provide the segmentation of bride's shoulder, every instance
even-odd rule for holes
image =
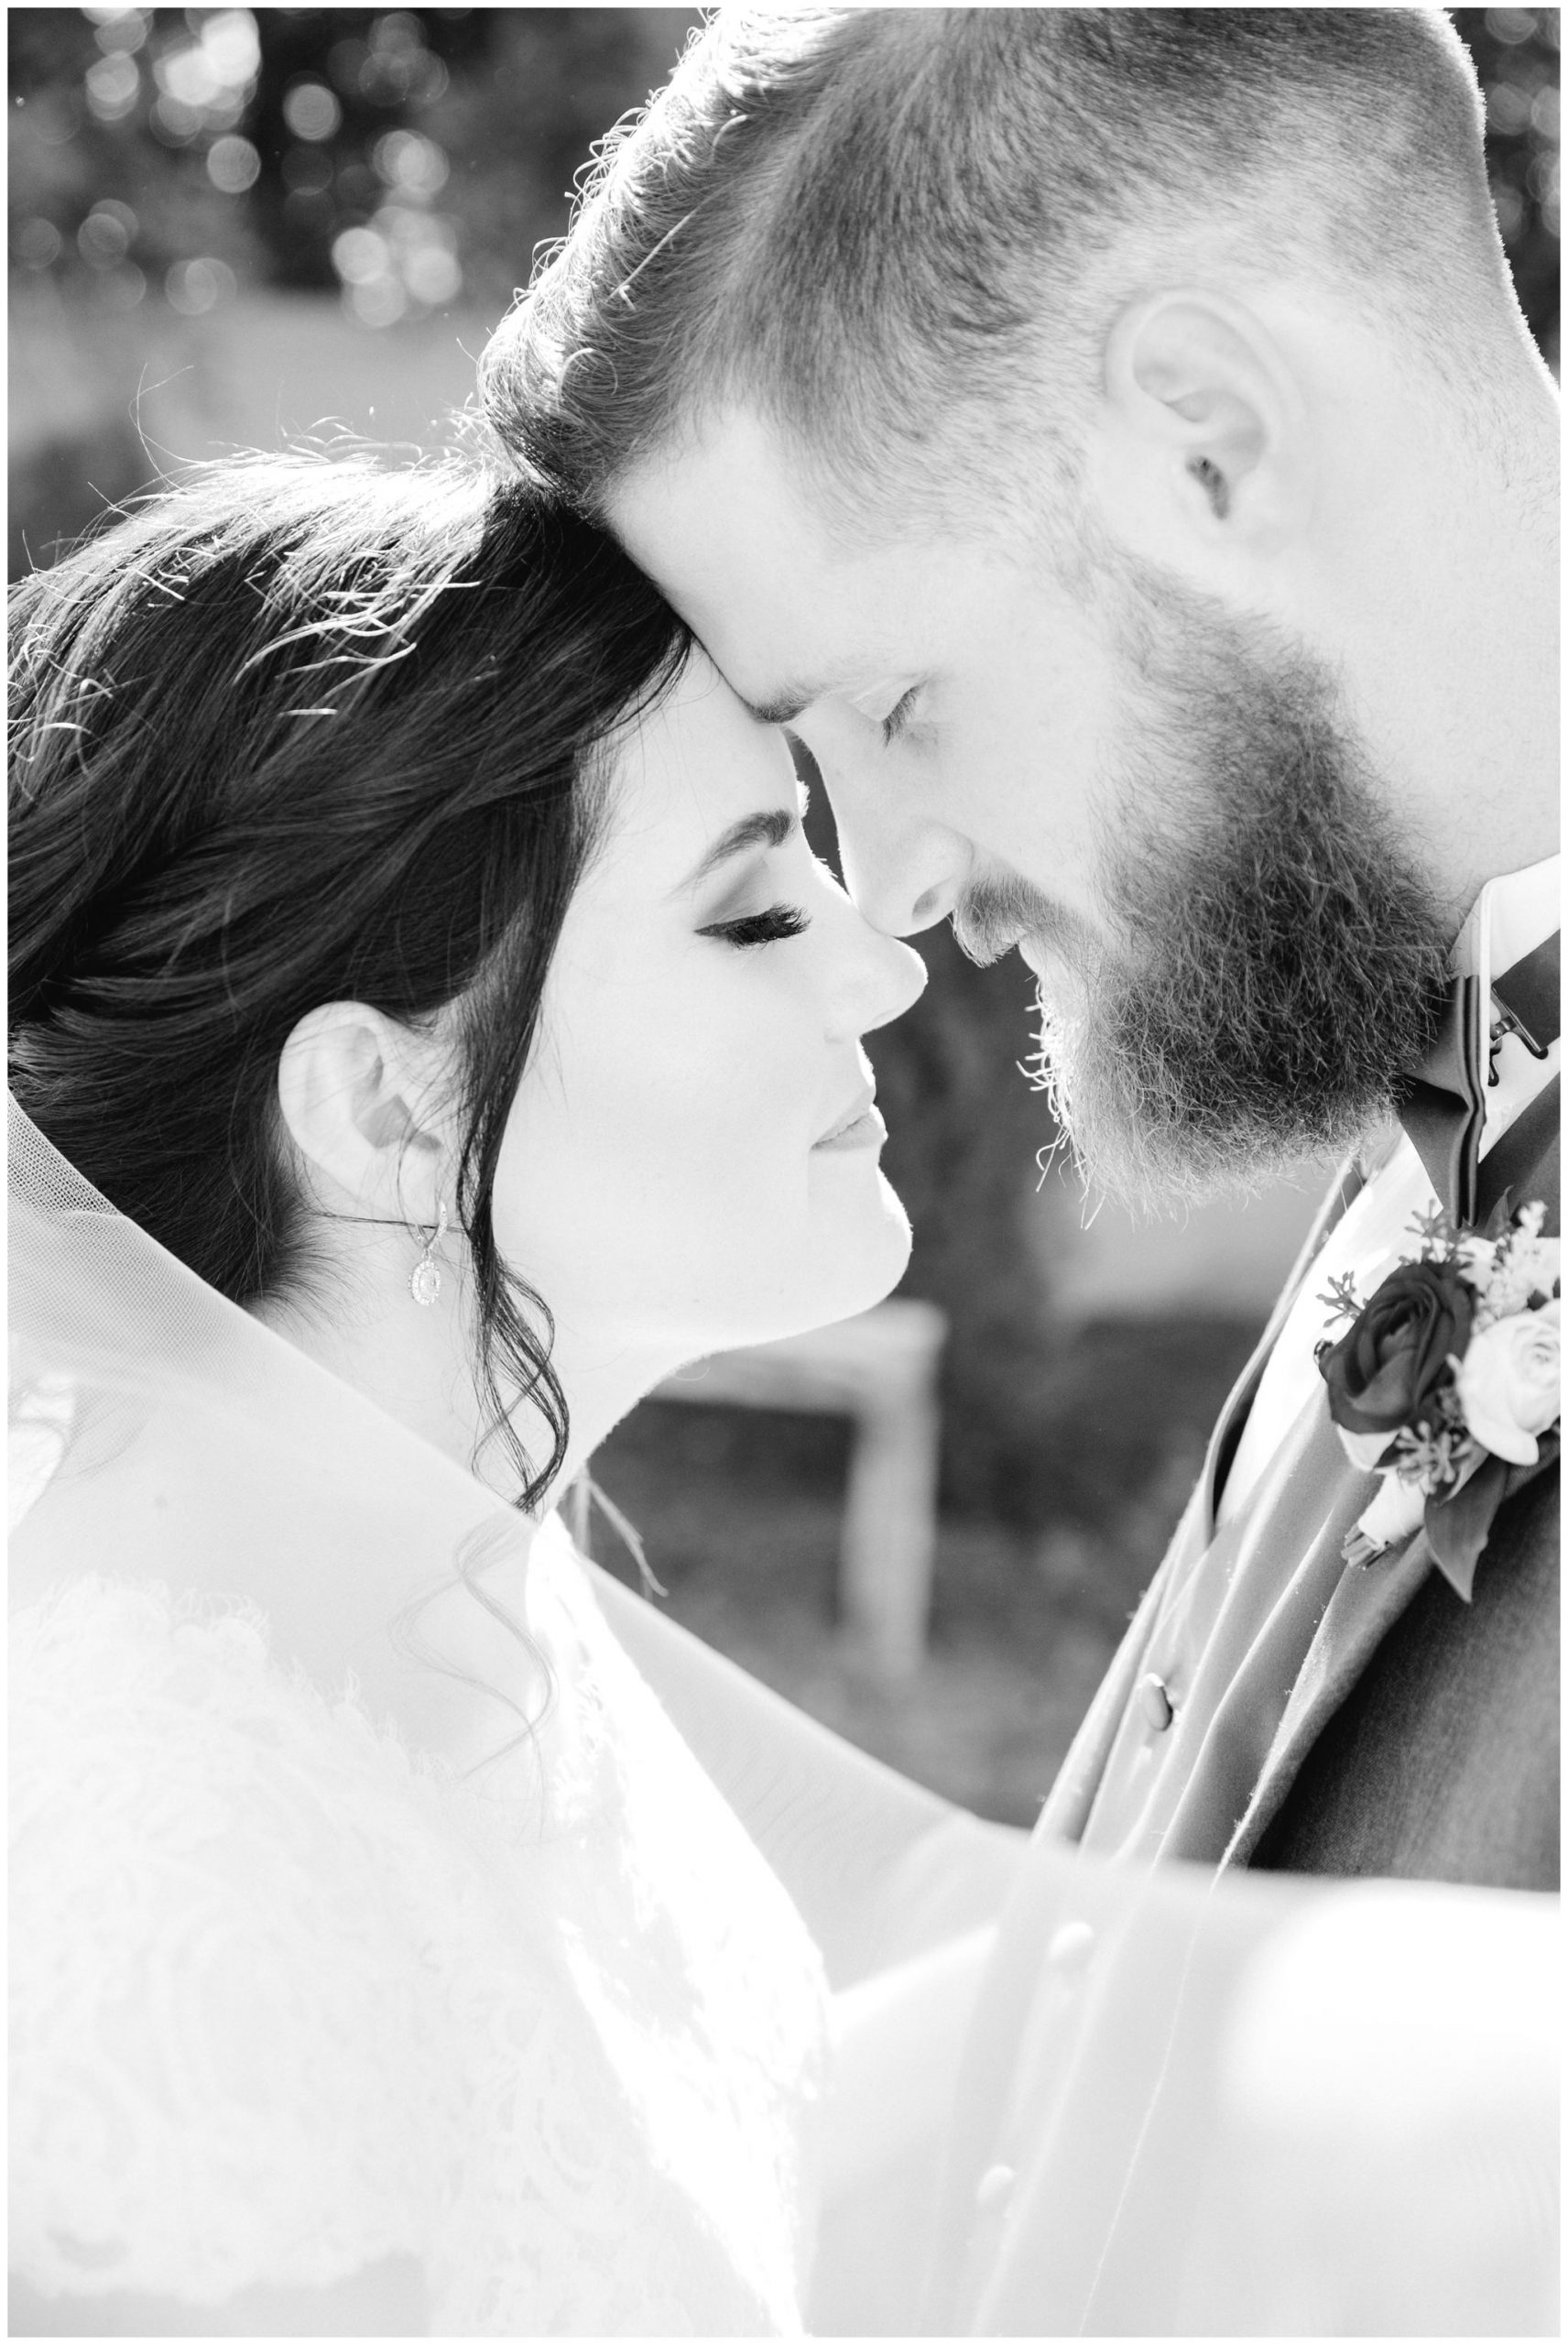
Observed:
[[[447,1828],[444,1783],[412,1760],[391,1729],[376,1727],[348,1685],[335,1699],[274,1658],[265,1617],[251,1604],[173,1593],[164,1586],[84,1575],[12,1616],[9,1645],[10,1788],[13,1907],[20,1924],[42,1929],[60,1902],[98,1877],[114,1883],[114,1895],[100,1903],[101,1926],[147,1933],[194,1903],[237,1916],[266,1907],[265,1943],[280,1959],[292,1938],[322,1957],[328,1936],[346,1941],[374,1926],[386,1939],[440,1932],[448,1880],[468,1862],[461,1840]]]
[[[220,2295],[253,2283],[323,2285],[384,2253],[416,2252],[430,2161],[452,2151],[444,2118],[461,2100],[461,2054],[430,1982],[446,1907],[440,1835],[420,1833],[419,1799],[398,1794],[398,1756],[350,1705],[335,1706],[276,1666],[258,1614],[190,1607],[159,1588],[84,1577],[16,1615],[11,1627],[11,1908],[13,2241],[24,2276],[50,2294],[83,2285]],[[321,2145],[374,2145],[375,2169],[327,2169]]]
[[[377,1733],[349,1691],[336,1702],[274,1661],[265,1616],[248,1602],[176,1593],[159,1583],[118,1580],[92,1572],[60,1585],[11,1616],[9,1654],[13,1821],[29,1799],[67,1805],[73,1827],[85,1833],[108,1810],[115,1830],[141,1842],[169,1832],[187,1841],[223,1827],[245,1829],[252,1794],[264,1800],[248,1822],[276,1836],[285,1834],[300,1809],[340,1808],[344,1790],[408,1783],[408,1769],[393,1737]]]

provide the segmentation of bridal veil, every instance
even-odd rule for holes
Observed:
[[[844,2101],[829,2120],[896,2144],[830,2211],[816,2326],[833,2333],[901,2332],[920,2318],[935,2333],[1530,2333],[1555,2329],[1557,1932],[1555,1900],[1422,1884],[1138,1871],[1061,1849],[1018,1868],[1019,1837],[965,1816],[818,1728],[602,1573],[593,1587],[617,1638],[799,1905],[852,2012],[865,2010],[892,2046],[889,2092],[932,2056],[920,1983],[948,1944],[1001,1919],[994,1951],[976,1960],[977,1998],[951,2118],[910,2140]],[[555,1699],[548,1648],[528,1631],[528,1527],[491,1492],[203,1285],[80,1178],[12,1103],[10,1120],[12,1604],[29,1604],[93,1554],[127,1577],[223,1595],[229,1581],[265,1587],[275,1650],[332,1693],[345,1653],[365,1706],[455,1768],[526,1767],[530,1728]]]

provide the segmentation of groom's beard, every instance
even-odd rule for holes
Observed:
[[[1431,1047],[1446,984],[1447,936],[1426,882],[1398,842],[1326,671],[1160,582],[1124,580],[1130,750],[1121,758],[1097,879],[1107,944],[1028,889],[975,889],[954,923],[971,946],[1026,929],[1043,949],[1039,1075],[1089,1182],[1128,1203],[1157,1205],[1256,1184],[1303,1153],[1344,1153],[1388,1116],[1402,1076]]]

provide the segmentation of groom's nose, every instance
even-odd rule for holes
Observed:
[[[873,925],[891,935],[906,935],[935,925],[952,911],[972,865],[972,848],[958,834],[936,823],[909,820],[887,801],[886,783],[862,790],[846,779],[829,779],[828,794],[834,812],[844,884],[859,911]]]

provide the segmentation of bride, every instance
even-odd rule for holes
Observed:
[[[643,577],[598,531],[475,464],[403,473],[297,459],[200,473],[19,588],[12,604],[10,1017],[17,1532],[13,1554],[13,2329],[34,2333],[773,2333],[799,2328],[816,2186],[827,2008],[821,1959],[796,1907],[630,1663],[551,1507],[616,1420],[678,1363],[867,1307],[900,1276],[909,1230],[877,1162],[884,1134],[860,1038],[916,998],[920,963],[866,923],[806,846],[786,744],[749,717]],[[891,1850],[941,1820],[913,1789],[887,1794]]]

